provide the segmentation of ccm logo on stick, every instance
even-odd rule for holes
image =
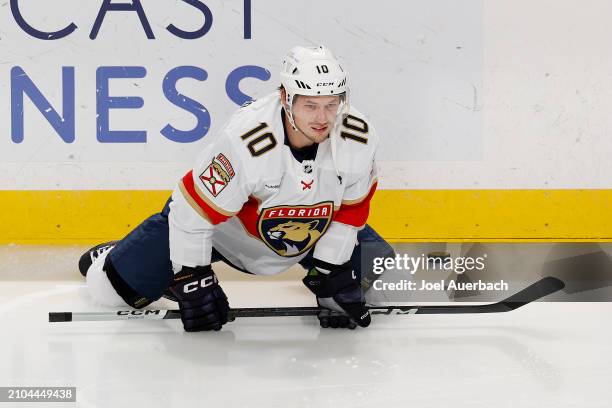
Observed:
[[[161,312],[158,310],[133,310],[131,311],[119,311],[118,310],[117,315],[133,315],[137,316],[142,315],[157,314],[157,315]]]

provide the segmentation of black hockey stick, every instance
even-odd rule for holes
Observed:
[[[560,280],[553,277],[546,277],[500,302],[482,305],[404,306],[367,306],[371,313],[384,315],[399,314],[442,314],[465,313],[494,313],[511,311],[531,302],[535,301],[560,290],[566,285]],[[180,319],[180,310],[127,310],[112,312],[49,312],[49,322],[90,321],[129,320],[147,320]],[[241,308],[231,309],[229,313],[229,320],[233,321],[236,317],[267,317],[290,316],[317,316],[323,309],[316,307],[277,307],[275,308]]]

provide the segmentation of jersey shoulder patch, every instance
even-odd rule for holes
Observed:
[[[203,171],[198,177],[204,186],[210,193],[214,197],[218,196],[224,188],[228,185],[235,175],[234,167],[230,161],[223,153],[219,153]]]

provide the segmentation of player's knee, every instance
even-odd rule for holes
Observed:
[[[150,299],[143,296],[138,293],[127,283],[116,269],[113,264],[110,257],[106,259],[104,266],[104,270],[109,281],[117,294],[123,299],[125,303],[134,308],[140,309],[148,305],[158,299]]]
[[[103,259],[91,265],[86,279],[90,295],[95,301],[106,306],[123,307],[128,306],[139,309],[148,305],[154,301],[140,295],[126,283],[114,267],[110,259]]]
[[[95,302],[105,306],[120,307],[125,307],[126,303],[120,295],[116,291],[110,282],[103,268],[104,264],[104,259],[97,259],[89,268],[86,277],[87,287],[89,294]]]

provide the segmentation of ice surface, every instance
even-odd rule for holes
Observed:
[[[179,320],[151,321],[47,323],[49,311],[85,311],[104,310],[91,304],[75,265],[83,247],[18,247],[0,246],[0,386],[76,386],[78,407],[352,407],[608,407],[612,398],[611,378],[612,332],[610,323],[611,303],[535,303],[505,314],[375,316],[371,328],[352,331],[320,329],[315,318],[246,318],[227,324],[220,333],[184,333]],[[297,269],[279,278],[244,277],[217,265],[222,283],[234,307],[314,305],[313,297],[301,286]],[[164,300],[151,305],[155,308],[176,308],[174,303]],[[18,407],[37,406],[41,404],[19,403]],[[56,403],[52,406],[75,406]]]

